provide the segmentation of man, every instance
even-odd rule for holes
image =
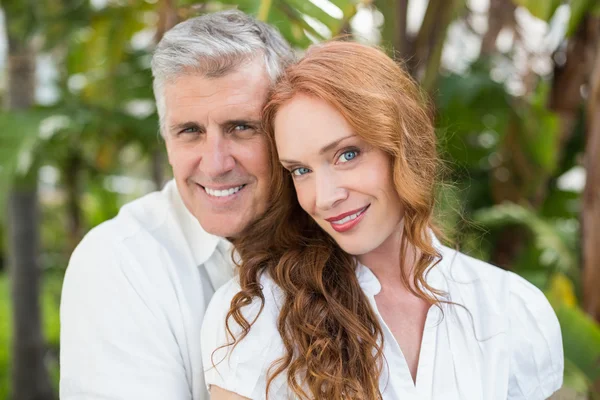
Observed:
[[[155,94],[161,130],[175,178],[162,191],[150,194],[123,207],[117,217],[93,229],[83,240],[73,254],[64,281],[61,309],[61,399],[207,399],[200,353],[200,328],[206,306],[215,290],[232,276],[231,245],[225,238],[234,238],[252,221],[261,216],[266,207],[270,172],[266,140],[259,130],[260,114],[270,85],[292,59],[291,49],[274,29],[237,11],[228,11],[198,17],[179,24],[166,34],[159,44],[152,61]]]

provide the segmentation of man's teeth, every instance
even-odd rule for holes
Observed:
[[[345,223],[351,220],[354,220],[364,212],[364,209],[363,209],[358,212],[354,214],[347,216],[340,220],[331,222],[334,224],[340,225]]]
[[[203,187],[208,195],[215,197],[224,197],[232,195],[240,190],[245,186],[243,185],[237,187],[223,190],[214,190],[207,187]]]

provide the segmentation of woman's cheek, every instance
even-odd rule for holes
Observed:
[[[295,187],[298,198],[299,203],[302,208],[306,212],[310,215],[313,215],[314,207],[314,193],[311,193],[310,187],[305,183],[300,182],[296,182]]]

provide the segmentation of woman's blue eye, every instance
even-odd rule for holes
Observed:
[[[292,169],[292,174],[296,176],[300,176],[305,174],[309,172],[309,170],[308,168],[300,167],[301,168],[297,168],[293,170]]]
[[[358,151],[354,150],[350,150],[343,153],[342,153],[338,159],[339,162],[344,163],[350,161],[358,156]]]

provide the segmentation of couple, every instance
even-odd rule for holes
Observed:
[[[396,64],[379,50],[348,42],[332,42],[311,47],[300,61],[295,62],[288,46],[274,29],[234,10],[187,20],[166,33],[153,58],[154,87],[161,127],[175,179],[162,190],[124,206],[118,216],[91,231],[74,252],[65,279],[61,308],[61,399],[462,399],[545,399],[561,386],[563,369],[561,335],[556,317],[542,293],[523,279],[440,245],[432,219],[437,161],[433,125],[417,86]]]

